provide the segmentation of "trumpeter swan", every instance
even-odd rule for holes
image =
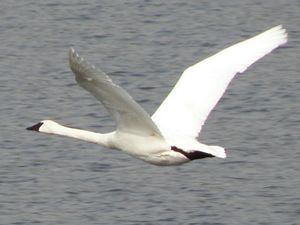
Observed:
[[[287,42],[287,31],[279,25],[247,40],[243,41],[225,49],[214,55],[186,69],[175,86],[151,118],[141,107],[124,89],[113,83],[110,77],[78,55],[72,47],[69,52],[69,65],[75,75],[77,83],[97,98],[105,107],[111,115],[116,124],[116,130],[110,133],[103,134],[67,127],[50,120],[44,120],[26,129],[46,133],[57,134],[103,145],[107,147],[121,150],[135,157],[156,165],[178,165],[196,159],[208,157],[214,157],[227,158],[223,147],[206,145],[198,142],[197,138],[206,119],[223,94],[230,82],[237,73],[242,73],[253,63],[279,46]]]

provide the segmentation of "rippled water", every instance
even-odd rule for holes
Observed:
[[[300,191],[299,167],[300,155],[299,126],[300,72],[299,61],[300,29],[299,0],[257,1],[248,0],[200,1],[95,1],[21,1],[1,1],[0,14],[0,99],[1,103],[0,180],[0,224],[300,224]],[[67,50],[73,45],[80,53],[112,76],[115,81],[130,92],[134,97],[151,114],[173,86],[184,68],[230,45],[278,24],[283,24],[289,32],[289,43],[257,63],[243,75],[234,80],[223,98],[208,120],[201,137],[202,142],[226,146],[229,156],[227,160],[215,159],[198,160],[181,166],[164,168],[149,165],[116,151],[112,151],[99,146],[71,139],[28,132],[24,128],[42,119],[50,118],[72,126],[103,132],[112,130],[114,125],[104,108],[87,93],[77,86],[67,64]]]

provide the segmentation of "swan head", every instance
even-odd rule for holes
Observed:
[[[59,126],[59,124],[53,121],[49,120],[44,120],[30,127],[29,127],[25,129],[30,130],[38,132],[51,133],[53,130],[54,129]]]

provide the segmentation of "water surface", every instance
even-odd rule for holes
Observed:
[[[300,69],[299,65],[300,23],[300,2],[296,0],[260,1],[241,0],[205,1],[107,1],[21,1],[2,1],[0,12],[0,83],[1,89],[0,194],[0,224],[223,224],[300,224],[299,132]],[[177,80],[184,68],[230,45],[279,24],[283,24],[289,32],[289,43],[255,64],[244,74],[233,81],[225,95],[209,118],[201,136],[203,143],[221,145],[228,149],[228,160],[212,159],[200,160],[176,167],[158,167],[150,165],[119,152],[106,149],[100,146],[66,138],[27,132],[24,128],[43,119],[54,119],[63,124],[101,132],[113,130],[114,125],[107,112],[93,97],[77,86],[67,63],[67,51],[72,45],[86,58],[111,75],[114,81],[126,89],[149,113],[153,113]]]

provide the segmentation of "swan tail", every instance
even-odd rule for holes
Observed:
[[[218,146],[209,146],[210,153],[214,156],[220,158],[225,158],[227,157],[226,153],[225,148]]]

